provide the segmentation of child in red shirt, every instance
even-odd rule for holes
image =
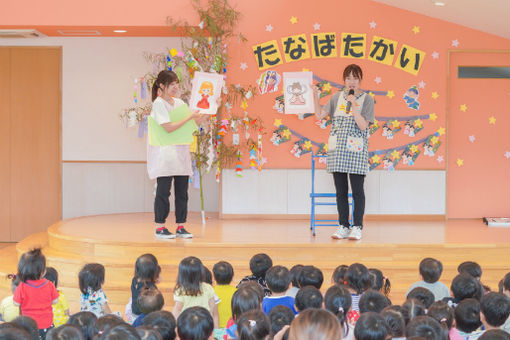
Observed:
[[[18,265],[18,274],[21,280],[21,282],[14,293],[13,302],[21,307],[21,314],[28,316],[34,319],[38,325],[40,338],[44,340],[48,331],[53,327],[53,319],[52,304],[57,304],[59,295],[53,283],[44,278],[46,270],[46,260],[39,247],[21,255]]]

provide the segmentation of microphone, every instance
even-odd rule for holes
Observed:
[[[351,108],[352,104],[350,101],[347,103],[346,112],[349,112]],[[355,90],[351,89],[350,90],[348,93],[348,95],[354,95],[354,91]]]

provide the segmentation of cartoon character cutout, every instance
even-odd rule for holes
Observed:
[[[321,129],[326,129],[332,122],[332,121],[329,116],[327,116],[321,119],[322,120],[317,120],[316,123]]]
[[[383,164],[383,168],[384,170],[393,171],[394,169],[394,164],[391,160],[391,159],[385,157],[382,162]]]
[[[281,132],[278,128],[277,130],[273,131],[272,138],[271,136],[270,140],[275,146],[278,146],[280,144],[281,140],[282,137]]]
[[[411,166],[414,165],[414,161],[413,156],[411,152],[404,152],[402,156],[402,160],[403,164]]]
[[[382,132],[382,136],[386,137],[388,140],[392,140],[393,138],[393,131],[390,126],[386,123],[383,125]]]
[[[408,107],[414,110],[419,110],[420,104],[417,99],[418,99],[419,95],[419,91],[416,85],[412,85],[404,95],[403,98],[406,103]]]
[[[258,89],[261,94],[270,93],[278,91],[278,87],[281,81],[281,76],[275,71],[269,70],[263,73],[262,73],[257,83],[258,83]]]
[[[200,86],[199,92],[202,96],[202,99],[197,103],[197,107],[203,109],[208,109],[210,108],[209,97],[214,95],[213,90],[213,84],[209,81],[204,81]]]
[[[322,164],[326,164],[327,162],[327,148],[326,144],[322,143],[319,147],[318,151],[316,152],[316,156],[320,157],[319,159],[319,163]]]
[[[279,113],[283,113],[284,111],[285,104],[284,101],[284,96],[282,95],[275,97],[275,103],[272,108],[276,110]]]
[[[292,95],[291,96],[289,103],[293,105],[305,105],[306,103],[303,94],[307,92],[307,87],[302,85],[301,83],[296,81],[287,87],[287,92]]]

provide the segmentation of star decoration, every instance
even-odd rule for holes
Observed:
[[[445,134],[445,129],[442,127],[440,127],[437,131],[437,132],[440,136],[444,134]]]
[[[374,155],[372,158],[372,161],[375,163],[380,163],[380,157],[378,155]]]
[[[456,162],[456,163],[459,167],[464,165],[464,160],[459,158],[458,158]]]
[[[378,123],[380,122],[376,119],[374,119],[374,121],[373,126],[377,128],[378,127],[379,127]]]
[[[283,134],[286,139],[290,138],[290,137],[292,134],[290,130],[289,129],[285,129],[284,131],[283,129]]]
[[[315,31],[316,29],[316,31],[320,30],[320,24],[318,23],[314,23],[313,27]]]
[[[439,96],[438,92],[434,91],[436,92],[432,92],[431,96],[433,99],[437,99]]]
[[[470,135],[468,138],[471,143],[473,143],[476,139],[474,135]]]
[[[294,16],[293,15],[290,19],[291,24],[296,24],[298,22],[298,18]]]
[[[435,51],[431,54],[433,59],[438,59],[439,57],[439,52]]]
[[[368,93],[374,100],[375,98],[375,94],[370,91]]]
[[[416,145],[412,144],[410,147],[410,151],[414,154],[418,151],[418,149]]]
[[[341,104],[338,109],[340,110],[338,111],[346,111],[346,106],[343,104]]]
[[[232,105],[228,102],[226,102],[224,106],[228,109],[226,110],[230,110],[232,107]]]
[[[203,29],[204,27],[204,21],[201,21],[199,24],[200,29]]]
[[[246,110],[246,109],[248,106],[248,104],[246,100],[244,100],[241,105],[240,107],[244,110]]]
[[[425,89],[426,84],[422,79],[418,84],[418,87],[423,89],[424,87]]]
[[[419,118],[414,121],[414,126],[417,127],[421,128],[422,127],[422,123],[423,123],[421,119]]]
[[[393,90],[389,90],[386,95],[386,96],[390,98],[390,99],[394,97],[395,95]]]
[[[306,150],[310,150],[312,146],[312,144],[310,140],[306,140],[308,141],[305,141],[303,145]]]
[[[269,24],[265,26],[265,30],[268,32],[271,32],[273,30],[273,26],[270,24]]]
[[[432,121],[436,121],[437,117],[437,114],[436,113],[432,113],[429,115],[429,119]]]
[[[437,162],[440,163],[442,163],[444,161],[444,157],[441,155],[440,154],[437,158]]]
[[[508,160],[510,157],[510,151],[506,151],[504,155]]]
[[[267,158],[266,157],[262,157],[260,161],[260,164],[261,166],[267,163]]]
[[[418,34],[420,31],[420,27],[418,26],[414,26],[412,29],[412,30],[414,34]]]
[[[465,104],[461,104],[460,107],[460,111],[465,112],[467,111],[467,105]]]
[[[282,120],[280,119],[276,119],[274,120],[274,124],[276,127],[280,127],[278,126],[282,125]]]
[[[369,24],[370,29],[375,29],[377,24],[376,22],[372,20]]]
[[[329,82],[325,83],[322,87],[323,90],[327,92],[328,91],[330,91],[332,87],[331,86]]]
[[[328,146],[327,142],[324,146],[324,150],[327,151],[328,151]]]
[[[393,158],[394,159],[400,159],[400,154],[397,150],[393,150],[393,153],[392,151],[391,155]]]
[[[247,63],[244,62],[240,64],[240,68],[244,71],[248,68]]]
[[[439,138],[437,136],[433,136],[431,139],[432,146],[433,145],[434,145],[438,143],[439,142]]]
[[[493,116],[492,115],[489,119],[489,124],[494,125],[496,124],[496,118]]]
[[[302,68],[302,72],[308,72],[311,71],[307,68]]]
[[[375,83],[380,84],[382,81],[381,77],[377,76],[374,80]]]
[[[453,47],[457,47],[459,46],[459,42],[458,39],[454,39],[456,40],[452,40],[451,45]]]
[[[395,128],[399,128],[400,126],[400,122],[398,120],[394,120],[392,123],[392,127]]]

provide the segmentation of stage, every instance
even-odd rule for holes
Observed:
[[[234,267],[236,283],[249,272],[249,259],[254,254],[264,252],[272,257],[273,263],[290,267],[295,264],[314,264],[322,270],[325,278],[322,291],[330,286],[331,274],[337,265],[358,262],[381,270],[392,282],[391,300],[400,304],[409,285],[419,280],[418,265],[423,257],[433,257],[441,260],[444,266],[442,281],[449,285],[459,263],[468,260],[477,261],[484,268],[482,282],[496,290],[498,282],[510,269],[507,258],[510,254],[510,229],[500,228],[489,228],[480,220],[413,220],[412,216],[407,220],[367,219],[362,241],[332,240],[330,236],[335,227],[317,227],[316,236],[312,236],[308,219],[281,219],[277,220],[259,219],[218,219],[217,215],[210,214],[204,226],[198,213],[191,213],[186,228],[195,235],[193,239],[155,240],[151,213],[124,214],[89,216],[61,221],[49,227],[47,231],[31,235],[17,244],[0,249],[0,255],[3,259],[0,269],[1,274],[16,272],[18,255],[36,246],[42,246],[49,266],[56,267],[60,275],[60,286],[70,302],[73,313],[79,307],[78,272],[86,262],[99,262],[106,266],[106,280],[104,289],[114,309],[122,311],[130,296],[130,284],[134,269],[134,262],[139,255],[149,252],[157,256],[162,268],[162,281],[158,288],[164,293],[166,309],[173,305],[172,293],[180,260],[191,255],[199,257],[209,269],[219,260],[229,261]],[[8,295],[9,285],[8,280],[1,280],[1,297]]]

